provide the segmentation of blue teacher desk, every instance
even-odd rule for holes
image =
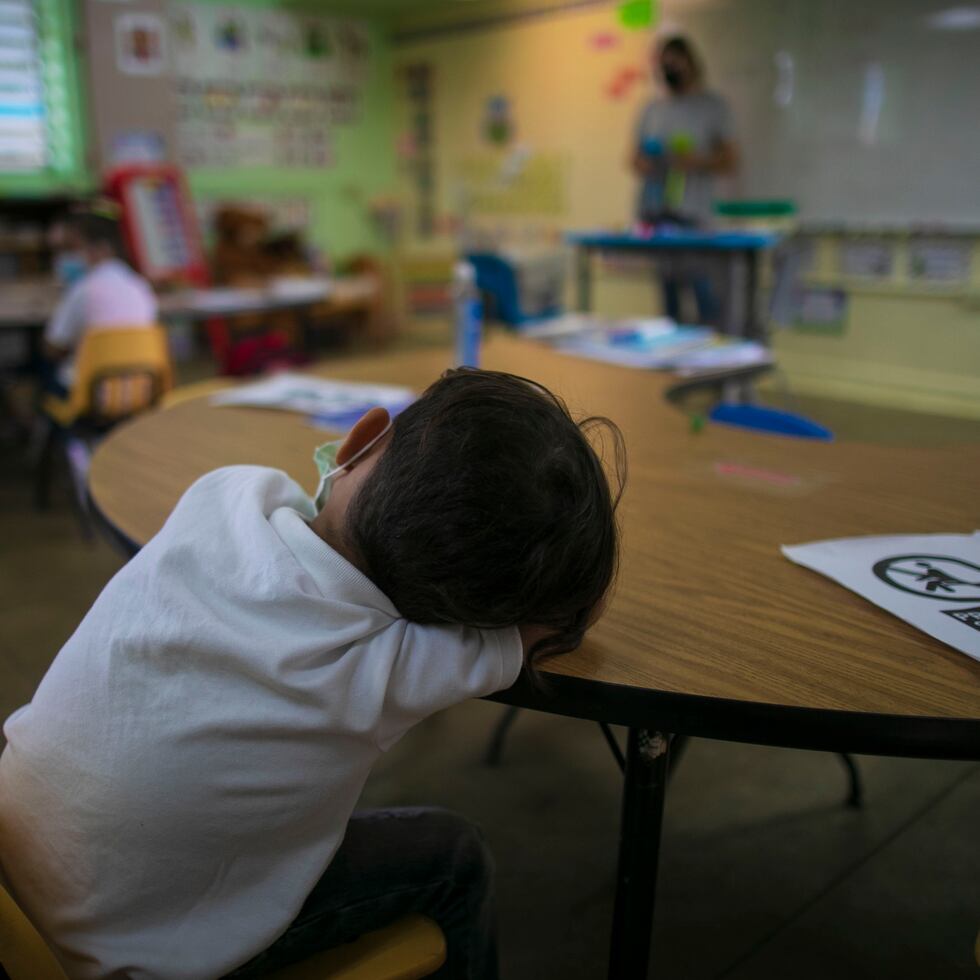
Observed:
[[[759,321],[757,309],[758,268],[760,253],[778,244],[779,236],[771,233],[730,231],[701,231],[676,229],[644,235],[629,233],[583,232],[569,234],[567,241],[576,247],[577,304],[580,311],[590,311],[592,302],[592,258],[594,253],[637,253],[681,255],[717,261],[723,259],[727,281],[720,329],[727,335],[766,341],[766,326]]]

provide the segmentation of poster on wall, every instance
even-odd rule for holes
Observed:
[[[893,242],[886,239],[855,237],[841,241],[838,252],[839,269],[842,275],[855,278],[872,279],[887,279],[892,277],[894,271],[895,249]]]
[[[129,163],[158,163],[166,160],[165,140],[160,132],[145,130],[125,130],[114,134],[112,140],[111,160],[114,166]]]
[[[140,13],[123,13],[115,18],[115,50],[117,67],[122,74],[144,76],[158,76],[166,69],[166,45],[163,19],[154,14]]]
[[[177,142],[181,164],[193,167],[272,167],[323,168],[333,164],[334,128],[358,121],[363,91],[370,69],[371,46],[365,23],[338,17],[262,8],[177,4],[172,9],[171,22],[178,105]]]
[[[795,291],[789,325],[796,330],[802,332],[839,336],[846,332],[848,318],[848,294],[843,290],[835,288],[812,286],[804,286]]]
[[[961,240],[924,237],[914,237],[909,244],[909,275],[915,282],[946,284],[957,284],[965,282],[969,276],[971,252],[971,242],[965,239]]]

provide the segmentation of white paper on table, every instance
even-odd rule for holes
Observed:
[[[923,631],[975,659],[980,660],[980,530],[970,534],[939,534],[859,537],[839,539],[782,547],[783,554],[793,562],[822,573]]]
[[[609,323],[608,318],[601,318],[595,315],[578,313],[567,313],[546,319],[532,322],[520,327],[518,332],[523,336],[534,339],[548,339],[562,337],[579,333],[584,331],[598,328]]]
[[[269,296],[277,300],[301,302],[309,302],[324,299],[330,294],[331,285],[330,281],[322,277],[288,276],[280,276],[270,281],[267,289]]]
[[[681,354],[674,361],[672,367],[682,378],[698,374],[775,363],[771,351],[762,344],[752,341],[738,341],[723,343]]]
[[[194,290],[184,294],[182,298],[190,309],[203,313],[215,311],[262,309],[267,303],[263,291],[257,288],[244,288],[229,287]]]
[[[586,313],[571,312],[522,325],[519,329],[520,335],[533,339],[556,339],[592,331],[598,333],[609,330],[635,330],[643,333],[645,337],[664,336],[674,333],[677,329],[677,323],[668,317],[644,318],[614,318]]]
[[[395,386],[331,380],[295,372],[283,372],[258,382],[221,391],[212,396],[212,404],[275,408],[313,415],[340,415],[377,406],[398,410],[416,398],[411,388]]]

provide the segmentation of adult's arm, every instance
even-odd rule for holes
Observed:
[[[627,163],[628,168],[637,176],[643,178],[655,175],[661,171],[663,167],[663,160],[655,157],[645,154],[638,149],[634,149],[628,158]]]
[[[717,142],[710,151],[703,153],[671,154],[670,159],[670,168],[678,170],[711,174],[719,176],[726,176],[734,174],[738,170],[739,160],[738,146],[733,139],[722,139]]]

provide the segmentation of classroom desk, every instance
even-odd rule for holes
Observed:
[[[343,309],[356,309],[376,301],[379,287],[375,278],[369,275],[338,276],[326,282],[321,289],[298,294],[267,289],[219,288],[158,293],[159,315],[162,320],[177,319],[203,320],[215,317],[272,312],[325,305]],[[63,292],[57,283],[47,277],[0,283],[0,329],[41,329],[48,322]]]
[[[494,699],[530,708],[629,726],[609,977],[619,980],[645,979],[648,964],[670,733],[820,750],[980,760],[980,664],[918,631],[834,583],[781,557],[779,545],[848,535],[973,530],[980,519],[980,452],[955,448],[926,449],[799,441],[712,426],[693,434],[685,417],[666,402],[672,378],[568,357],[517,338],[496,335],[485,345],[483,365],[536,378],[562,394],[573,411],[609,415],[621,426],[630,452],[630,478],[621,511],[623,543],[620,579],[607,612],[578,651],[555,659],[544,668],[546,683],[536,688],[524,678]],[[238,462],[281,467],[312,492],[316,482],[311,449],[323,437],[298,416],[272,411],[213,407],[199,398],[142,417],[115,430],[95,452],[89,478],[94,508],[123,536],[138,546],[154,535],[191,481],[212,468]],[[426,350],[332,363],[334,377],[425,386],[450,363],[448,351]]]
[[[576,248],[577,307],[582,312],[590,311],[592,303],[592,259],[594,254],[617,253],[682,256],[712,260],[720,258],[724,261],[727,281],[726,301],[720,326],[723,332],[731,336],[762,340],[766,339],[765,324],[758,322],[757,303],[759,258],[762,252],[773,247],[780,240],[777,235],[759,232],[674,230],[646,235],[625,233],[587,232],[571,233],[566,240]]]

